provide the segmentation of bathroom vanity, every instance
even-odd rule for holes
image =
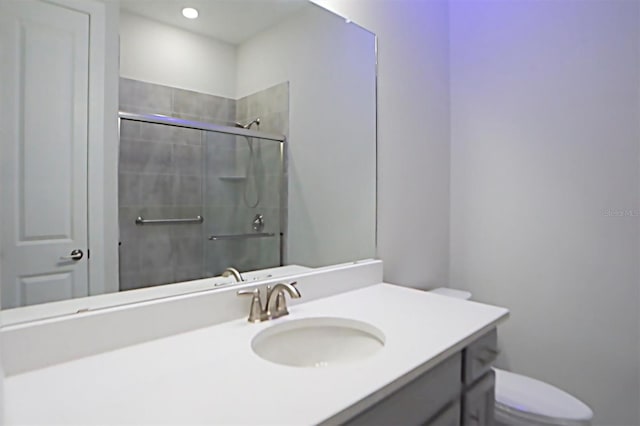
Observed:
[[[495,329],[471,343],[462,351],[453,355],[384,399],[380,403],[348,420],[345,424],[354,425],[389,424],[418,425],[494,425],[494,412],[495,396],[494,391],[495,379],[491,366],[497,354],[497,334]]]
[[[506,309],[455,299],[403,287],[382,283],[382,266],[380,261],[369,261],[292,276],[303,298],[288,302],[290,314],[279,319],[249,324],[249,298],[236,296],[237,289],[255,289],[255,283],[203,294],[185,295],[156,302],[77,314],[72,316],[2,329],[5,370],[5,424],[369,424],[421,424],[448,425],[491,424],[493,401],[493,377],[489,367],[496,354],[496,326],[509,315]],[[378,340],[373,350],[369,347],[358,353],[360,346],[348,340],[307,352],[294,341],[308,332],[298,324],[326,327],[346,327]],[[270,362],[259,349],[261,342],[279,330],[298,330],[298,336]],[[325,351],[326,362],[308,361],[319,351]],[[283,365],[292,362],[300,366]]]

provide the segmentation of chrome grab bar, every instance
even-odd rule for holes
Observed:
[[[226,240],[230,240],[245,239],[256,238],[271,237],[275,236],[275,233],[248,233],[246,234],[239,234],[217,235],[212,235],[207,239],[211,241]]]
[[[182,224],[197,223],[199,224],[204,222],[204,218],[199,215],[195,218],[175,219],[145,219],[141,216],[137,217],[135,221],[136,225],[153,224]]]

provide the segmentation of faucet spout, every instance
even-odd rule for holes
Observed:
[[[241,282],[245,281],[245,280],[241,274],[237,269],[232,267],[229,267],[225,269],[226,270],[222,273],[222,277],[228,278],[226,277],[232,276],[235,278],[236,282]]]
[[[286,291],[292,299],[296,299],[301,297],[299,290],[294,286],[298,283],[295,282],[291,283],[278,283],[272,288],[268,288],[267,303],[266,309],[267,315],[274,319],[288,314],[284,292]]]

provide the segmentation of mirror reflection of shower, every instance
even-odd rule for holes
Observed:
[[[288,83],[282,83],[238,99],[233,99],[130,79],[121,78],[120,85],[125,95],[120,97],[121,107],[119,167],[120,289],[126,290],[218,276],[230,265],[244,272],[276,267],[282,264],[285,195],[284,190],[284,142],[288,127]],[[192,109],[185,109],[179,104],[167,114],[158,114],[144,100],[152,97],[170,106],[177,97]],[[274,132],[263,134],[262,129]]]
[[[246,177],[243,194],[243,199],[246,207],[253,208],[257,207],[260,203],[261,199],[261,194],[259,182],[257,180],[257,176],[256,167],[258,167],[260,158],[259,148],[254,151],[253,137],[244,136],[249,149],[249,159],[246,165],[245,177]],[[245,124],[235,122],[235,126],[240,128],[249,129],[255,124],[259,130],[260,122],[260,118],[255,118],[255,119]],[[251,202],[248,200],[252,197],[249,196],[250,188],[252,183],[255,190],[255,202]]]

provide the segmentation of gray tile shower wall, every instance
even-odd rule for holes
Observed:
[[[122,120],[119,166],[120,272],[120,289],[124,290],[218,275],[229,265],[244,270],[252,270],[280,265],[280,235],[286,203],[286,191],[281,193],[280,143],[251,138],[251,144],[243,137],[162,125]],[[129,112],[169,115],[182,118],[227,125],[259,116],[261,120],[260,130],[272,133],[288,134],[288,83],[281,84],[237,101],[199,93],[122,78],[120,82],[120,109]],[[256,213],[265,217],[265,232],[273,232],[277,237],[234,241],[214,242],[206,240],[209,235],[253,232],[252,223]],[[135,218],[188,218],[199,215],[205,216],[205,224],[171,225],[135,225]],[[258,205],[250,208],[258,199]]]
[[[288,135],[289,127],[289,83],[285,82],[271,87],[248,96],[241,98],[236,101],[236,120],[242,123],[248,122],[256,118],[261,118],[260,130],[271,133]]]
[[[173,282],[189,278],[193,279],[202,277],[203,257],[202,224],[178,225],[135,225],[135,219],[139,216],[149,219],[196,217],[203,214],[202,195],[203,157],[200,131],[167,127],[167,132],[172,134],[173,140],[160,132],[159,125],[121,120],[119,171],[120,233],[120,288],[123,290]]]
[[[127,112],[149,114],[161,114],[186,119],[226,125],[233,125],[236,117],[236,101],[232,99],[206,94],[124,78],[120,78],[120,87],[119,91],[120,101],[120,109]]]
[[[249,121],[259,117],[261,119],[260,130],[268,133],[283,134],[288,140],[289,136],[289,95],[290,87],[289,82],[284,82],[238,100],[236,104],[236,110],[237,120],[243,122]],[[282,216],[282,228],[286,234],[286,228],[288,212],[287,207],[286,200],[288,200],[288,157],[285,143],[285,150],[282,156],[284,162],[282,169],[284,173],[282,191],[280,195],[283,202],[281,206],[283,210]],[[266,154],[265,159],[265,164],[269,165],[279,163],[280,159],[280,151],[269,150]],[[265,170],[274,170],[274,168],[269,166]]]
[[[252,270],[278,266],[281,261],[281,231],[285,230],[286,216],[286,187],[281,187],[286,178],[282,173],[280,144],[276,142],[238,136],[234,136],[225,142],[217,143],[206,143],[207,182],[205,211],[212,220],[206,225],[209,235],[254,233],[252,226],[255,216],[260,214],[264,217],[265,225],[263,232],[276,234],[274,237],[256,238],[240,240],[211,242],[205,246],[205,263],[208,273],[217,274],[227,266],[232,265],[240,270]],[[251,128],[270,133],[288,135],[289,99],[289,83],[282,83],[236,101],[236,121],[244,124],[260,117],[260,126]],[[221,135],[209,134],[205,137],[220,139]]]
[[[122,120],[120,131],[119,175],[120,263],[120,289],[124,290],[200,278],[204,275],[203,255],[204,249],[203,224],[165,225],[135,225],[135,219],[139,216],[150,219],[175,218],[188,218],[203,215],[203,181],[205,168],[202,139],[204,131],[163,125]],[[235,120],[235,100],[128,79],[120,78],[120,109],[129,112],[148,114],[159,114],[194,120],[228,125]]]

